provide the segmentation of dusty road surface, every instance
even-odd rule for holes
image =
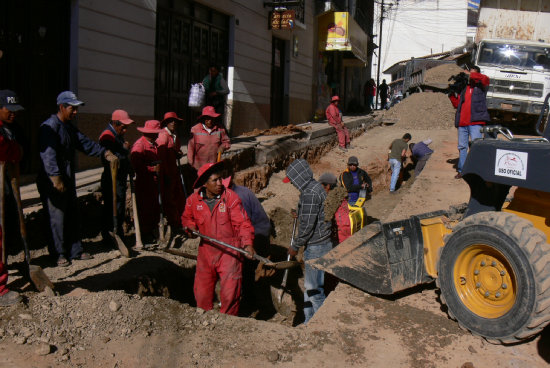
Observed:
[[[514,346],[493,345],[460,329],[443,311],[434,284],[420,287],[390,298],[377,298],[341,282],[330,295],[323,306],[307,326],[292,327],[293,322],[262,305],[270,298],[257,291],[256,305],[245,305],[244,317],[229,317],[214,311],[205,312],[194,307],[192,295],[194,261],[153,251],[145,251],[131,259],[120,258],[118,252],[102,246],[98,239],[89,239],[84,247],[95,255],[93,260],[75,262],[68,268],[45,267],[45,272],[58,286],[61,296],[25,292],[25,303],[0,310],[0,367],[253,367],[262,366],[303,367],[547,367],[550,361],[550,328],[533,340]],[[469,193],[466,183],[454,179],[453,163],[457,158],[455,129],[408,130],[416,141],[431,137],[435,153],[419,178],[406,180],[395,195],[389,196],[386,160],[388,143],[407,132],[398,125],[373,128],[352,142],[354,148],[345,154],[335,149],[313,167],[316,178],[324,171],[341,172],[349,155],[356,155],[361,166],[374,176],[375,194],[366,204],[369,217],[383,221],[404,218],[410,215],[441,209],[467,201]],[[259,194],[267,213],[280,206],[287,210],[296,206],[298,193],[290,184],[282,184],[283,172],[273,175],[268,186]],[[28,289],[16,269],[12,269],[12,287]],[[34,254],[38,262],[45,259],[44,250]],[[185,242],[181,249],[193,252],[193,245]]]

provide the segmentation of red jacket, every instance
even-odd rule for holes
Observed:
[[[200,190],[194,193],[187,199],[185,208],[182,218],[182,226],[196,229],[203,234],[230,244],[237,247],[242,248],[253,244],[254,232],[252,224],[247,215],[237,194],[229,189],[225,188],[220,196],[219,200],[211,211],[207,204],[203,199],[205,189],[201,188]],[[237,252],[224,247],[220,245],[214,246],[205,240],[201,240],[201,245],[206,247],[208,252],[224,253],[230,253],[237,254]]]
[[[338,107],[332,103],[327,107],[326,111],[326,115],[328,122],[331,126],[340,126],[342,122],[341,116],[340,115],[340,111]]]
[[[154,162],[159,160],[156,143],[150,142],[143,136],[135,142],[131,149],[130,158],[132,166],[136,173],[136,180],[135,185],[137,205],[141,229],[143,234],[151,233],[158,223],[160,214],[160,209],[158,199],[158,183],[159,178],[154,173]]]
[[[7,162],[18,163],[21,159],[21,150],[20,146],[15,139],[11,139],[5,134],[4,129],[4,122],[0,120],[0,161]]]
[[[179,139],[176,135],[175,140],[172,136],[167,130],[168,129],[163,129],[159,134],[156,143],[158,146],[158,155],[162,163],[162,170],[165,175],[174,176],[179,176],[177,164],[178,156],[180,157],[181,148],[181,144]]]
[[[159,160],[157,144],[154,142],[150,142],[143,136],[133,144],[130,155],[131,159],[132,166],[134,169],[138,178],[141,176],[146,177],[152,177],[154,172],[155,172],[154,167],[155,166],[154,162]]]
[[[458,120],[458,126],[483,125],[485,121],[480,120],[472,119],[472,99],[476,86],[481,85],[485,92],[490,83],[490,78],[483,74],[475,72],[471,72],[469,77],[475,86],[468,85],[460,96],[452,95],[449,96],[451,102],[455,108],[460,108]],[[460,104],[463,95],[463,99],[462,106]],[[479,113],[476,117],[479,119]],[[484,109],[486,113],[486,106]]]
[[[338,242],[341,243],[345,240],[351,236],[351,223],[349,215],[349,209],[347,200],[344,200],[340,206],[337,210],[335,214],[335,219],[337,227],[338,233]]]
[[[226,150],[230,148],[230,139],[226,134],[224,129],[217,126],[213,127],[211,132],[209,134],[204,128],[202,123],[199,123],[191,128],[191,138],[188,143],[188,150],[187,154],[188,158],[188,163],[198,170],[206,163],[215,163],[217,159],[217,153],[220,146],[223,146]]]
[[[181,157],[181,145],[178,137],[173,138],[166,128],[160,133],[156,141],[158,148],[158,155],[161,161],[161,170],[163,178],[162,194],[164,210],[168,219],[169,224],[173,227],[179,227],[181,222],[181,216],[184,210],[185,202],[185,197],[182,182],[177,164],[177,160]]]

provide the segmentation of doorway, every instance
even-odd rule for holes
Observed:
[[[289,80],[288,82],[289,59],[288,46],[289,42],[279,38],[273,37],[272,42],[271,84],[270,99],[270,125],[273,126],[288,125],[288,89]]]
[[[161,117],[166,111],[174,111],[185,120],[187,128],[183,130],[182,125],[178,125],[178,132],[181,137],[187,135],[189,130],[189,124],[193,124],[200,111],[188,108],[188,101],[191,84],[201,82],[208,73],[209,66],[217,65],[227,81],[227,69],[229,46],[229,16],[218,12],[195,2],[182,0],[177,2],[165,0],[158,0],[157,5],[157,29],[156,52],[155,91],[155,116]]]
[[[38,135],[38,126],[56,111],[56,97],[61,91],[69,89],[70,11],[70,0],[55,1],[41,0],[20,1],[16,0],[3,0],[0,15],[0,89],[10,89],[16,92],[25,110],[20,112],[16,120],[15,133],[23,147],[24,154],[20,170],[25,174],[36,173],[39,168]]]

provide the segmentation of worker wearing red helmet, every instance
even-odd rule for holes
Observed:
[[[206,163],[216,163],[218,154],[230,148],[230,140],[225,131],[225,129],[215,124],[215,119],[221,115],[216,113],[213,106],[206,106],[202,111],[202,115],[197,118],[197,124],[191,128],[191,138],[189,138],[187,155],[189,164],[198,170]]]
[[[250,255],[254,254],[253,242],[254,236],[254,229],[247,215],[237,194],[222,185],[223,162],[205,164],[200,168],[194,188],[198,190],[187,199],[185,208],[182,218],[182,224],[190,236],[194,237],[189,230],[196,230],[202,234],[229,244],[246,250]],[[221,287],[220,291],[221,313],[237,316],[240,304],[242,280],[242,268],[243,256],[234,250],[229,249],[203,239],[199,246],[194,286],[194,293],[198,308],[210,311],[213,307],[214,288],[219,278]]]
[[[331,104],[327,107],[326,111],[326,115],[329,125],[335,128],[338,137],[339,147],[342,151],[347,151],[347,148],[350,148],[350,137],[349,132],[347,128],[343,123],[342,114],[338,107],[339,101],[339,96],[333,96],[331,100]]]
[[[161,131],[160,122],[157,120],[150,120],[145,122],[145,126],[136,128],[144,135],[133,144],[130,155],[130,160],[136,175],[136,180],[135,184],[137,205],[140,228],[145,242],[149,242],[153,241],[153,231],[158,224],[160,216],[160,208],[158,200],[158,180],[162,180],[160,173],[160,166],[156,140]]]
[[[163,185],[161,189],[163,201],[163,205],[169,225],[175,229],[179,228],[181,223],[181,216],[183,212],[185,204],[185,198],[184,191],[178,166],[178,161],[183,155],[179,138],[177,137],[175,128],[176,122],[180,122],[184,120],[179,118],[175,112],[167,112],[164,117],[161,123],[161,128],[163,128],[159,134],[156,140],[158,147],[158,154],[161,161],[161,170],[163,177]]]

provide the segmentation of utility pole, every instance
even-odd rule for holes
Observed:
[[[380,68],[381,64],[382,48],[382,30],[384,15],[384,0],[381,0],[380,9],[380,15],[379,36],[379,40],[378,38],[379,45],[378,49],[377,82],[376,90],[375,109],[378,104],[380,93],[379,89],[380,83]]]

